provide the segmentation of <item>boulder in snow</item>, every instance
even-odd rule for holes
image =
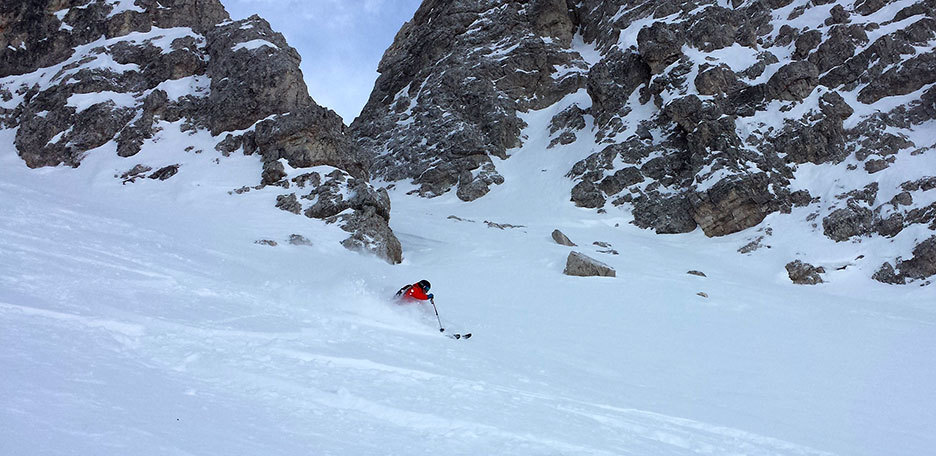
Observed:
[[[904,260],[897,263],[896,269],[889,263],[883,263],[880,269],[871,277],[879,282],[893,284],[904,284],[913,279],[925,279],[930,277],[936,275],[936,236],[932,236],[917,245],[912,251],[913,257],[908,260]]]
[[[553,240],[557,243],[561,245],[568,246],[576,246],[576,244],[571,241],[566,235],[557,229],[551,234]]]
[[[807,284],[811,285],[823,283],[823,281],[819,274],[824,273],[825,269],[822,267],[816,267],[808,263],[805,263],[800,260],[796,260],[787,264],[785,267],[788,273],[789,278],[796,284]]]
[[[609,266],[601,262],[587,256],[579,252],[571,252],[568,257],[566,266],[563,273],[572,276],[592,276],[613,277],[617,276],[615,270]]]

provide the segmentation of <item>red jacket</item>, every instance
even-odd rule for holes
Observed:
[[[409,300],[428,300],[429,297],[422,289],[418,284],[414,284],[403,294],[402,299]]]

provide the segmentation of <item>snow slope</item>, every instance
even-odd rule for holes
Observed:
[[[936,318],[933,285],[897,287],[874,283],[851,267],[829,274],[830,283],[812,287],[790,285],[782,265],[811,241],[776,235],[750,256],[735,252],[751,235],[742,233],[704,241],[702,232],[662,237],[631,226],[621,214],[598,214],[567,203],[571,182],[562,176],[583,152],[567,146],[547,150],[534,138],[497,167],[508,180],[481,200],[466,204],[450,194],[430,200],[405,196],[406,186],[394,188],[392,226],[404,245],[405,263],[395,266],[341,248],[344,233],[321,222],[271,208],[276,193],[258,191],[232,196],[228,191],[257,178],[259,158],[178,153],[171,147],[145,149],[134,161],[156,158],[184,165],[169,182],[142,180],[124,186],[112,175],[133,165],[108,151],[90,153],[79,168],[28,169],[14,153],[11,130],[0,135],[0,454],[317,455],[439,454],[752,455],[920,455],[936,448],[936,410]],[[431,279],[443,321],[450,331],[473,331],[472,340],[456,341],[439,336],[431,309],[395,306],[386,299],[400,286],[422,278]],[[553,243],[548,233],[559,227],[587,253],[617,268],[618,278],[572,278],[561,274],[569,248]],[[829,262],[846,264],[870,245],[851,244],[827,251]],[[549,140],[542,130],[551,112],[530,113],[528,137]],[[313,240],[312,247],[284,242],[294,232]],[[600,254],[594,241],[608,242],[620,255]],[[259,239],[276,240],[277,247],[255,244]],[[689,269],[703,270],[707,278],[685,274]],[[499,229],[483,222],[523,226]]]

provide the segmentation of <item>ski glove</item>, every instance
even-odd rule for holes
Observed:
[[[430,300],[434,298],[434,294],[431,294],[431,293],[427,295],[428,299],[430,299]]]

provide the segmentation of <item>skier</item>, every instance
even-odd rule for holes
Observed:
[[[421,280],[415,284],[405,286],[396,292],[395,296],[400,304],[429,301],[431,303],[439,324],[439,332],[445,332],[445,328],[442,326],[442,322],[434,302],[434,294],[428,293],[430,289],[430,284],[428,280]],[[449,338],[456,339],[468,339],[472,337],[472,333],[455,333],[453,334],[446,334]]]
[[[430,282],[426,280],[421,280],[415,284],[402,287],[395,295],[401,302],[406,303],[421,301],[432,300],[434,295],[428,292],[430,288]]]

